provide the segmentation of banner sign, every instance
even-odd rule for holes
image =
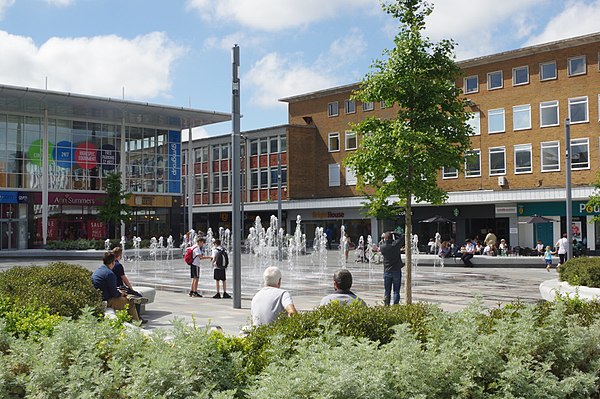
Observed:
[[[119,151],[117,151],[113,145],[109,144],[104,144],[98,152],[97,158],[103,170],[113,170],[118,163],[119,165],[120,156]]]
[[[57,165],[62,168],[68,169],[72,167],[74,161],[75,155],[75,150],[72,143],[68,141],[59,141],[54,148],[53,153],[53,157]]]
[[[0,204],[14,204],[18,203],[18,192],[8,191],[0,191]]]
[[[181,132],[170,130],[168,134],[168,192],[173,193],[181,193]]]
[[[88,224],[87,229],[88,236],[87,238],[91,240],[100,240],[106,238],[106,226],[104,222],[93,220],[88,220]]]
[[[81,168],[86,169],[92,169],[96,167],[98,162],[97,157],[97,153],[98,149],[95,144],[89,143],[84,143],[79,145],[78,145],[75,151],[75,158],[77,163]]]

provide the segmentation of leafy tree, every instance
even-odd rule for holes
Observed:
[[[98,214],[99,219],[105,222],[110,226],[114,226],[114,238],[119,238],[119,227],[121,222],[124,222],[131,211],[131,207],[124,202],[132,194],[122,191],[121,173],[109,173],[106,177],[106,197],[103,198],[103,203],[100,207],[99,205]]]
[[[461,72],[454,60],[454,41],[445,40],[435,43],[424,37],[425,19],[433,10],[429,4],[421,0],[382,1],[382,9],[400,22],[399,32],[394,39],[395,48],[383,52],[385,60],[376,60],[352,97],[363,102],[382,101],[389,106],[398,104],[398,112],[393,119],[368,118],[352,127],[362,137],[358,150],[345,159],[346,165],[353,169],[358,179],[359,187],[368,193],[369,214],[373,216],[390,214],[390,210],[402,209],[405,213],[406,261],[406,303],[412,303],[411,243],[412,223],[411,208],[414,200],[440,204],[447,198],[447,194],[437,185],[437,177],[442,166],[462,169],[466,154],[470,148],[470,127],[466,124],[469,115],[466,102],[456,84]]]
[[[600,171],[597,175],[597,179],[596,180],[593,184],[595,189],[593,194],[590,197],[587,203],[586,202],[586,207],[600,207]],[[600,221],[600,215],[594,215],[591,220],[591,222],[596,222]]]

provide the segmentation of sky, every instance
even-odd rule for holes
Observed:
[[[360,81],[369,71],[374,60],[383,58],[383,49],[392,48],[398,22],[382,11],[378,0],[0,0],[0,84],[21,86],[222,112],[231,112],[232,46],[240,45],[240,61],[242,131],[263,128],[287,123],[287,105],[278,99]],[[435,10],[427,21],[426,35],[433,40],[452,39],[456,42],[456,60],[463,60],[527,46],[600,31],[600,0],[430,0]],[[209,135],[229,134],[232,130],[231,121],[194,130],[194,138]]]

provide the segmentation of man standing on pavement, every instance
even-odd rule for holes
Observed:
[[[148,299],[141,297],[128,296],[125,292],[119,291],[117,287],[117,280],[116,276],[112,271],[115,264],[115,255],[111,252],[105,252],[103,259],[103,263],[92,275],[92,282],[95,288],[102,292],[102,300],[107,302],[107,306],[115,310],[123,310],[128,304],[128,313],[134,321],[141,321],[135,307],[135,303],[147,303]]]
[[[192,247],[193,259],[192,263],[190,266],[190,274],[192,281],[190,291],[188,295],[191,297],[202,297],[202,295],[198,293],[198,286],[200,275],[200,268],[202,259],[213,259],[209,256],[205,256],[204,248],[205,239],[202,237],[198,237],[196,241],[196,245]]]
[[[279,268],[273,266],[267,268],[263,274],[264,286],[253,298],[251,304],[251,310],[252,322],[255,327],[264,324],[268,324],[277,319],[278,316],[285,311],[290,316],[297,313],[290,294],[286,291],[280,288],[281,282],[281,273]]]
[[[559,261],[558,266],[560,266],[566,262],[567,258],[567,245],[568,247],[567,233],[563,233],[562,238],[558,240],[555,246],[557,248],[557,252],[559,256]]]
[[[401,251],[402,241],[400,236],[390,232],[385,232],[383,241],[380,246],[380,251],[383,257],[384,273],[384,304],[389,307],[391,300],[391,292],[393,287],[394,295],[394,304],[399,304],[400,300],[400,293],[402,274],[402,269],[403,265],[401,257]]]

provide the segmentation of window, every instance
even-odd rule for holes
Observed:
[[[216,192],[215,193],[220,191],[220,187],[219,182],[220,184],[220,175],[219,173],[215,173],[213,174],[212,185],[212,192]]]
[[[346,167],[346,185],[356,185],[357,183],[357,179],[355,174],[353,170],[347,166]]]
[[[480,149],[474,149],[467,154],[465,165],[465,177],[477,177],[481,176],[481,168]]]
[[[550,142],[544,142],[540,143],[541,149],[541,172],[560,171],[560,159],[559,161],[560,146],[559,141],[554,141]]]
[[[345,100],[345,113],[347,114],[351,114],[356,112],[356,107],[355,100]]]
[[[221,159],[229,159],[229,146],[226,144],[222,144],[221,149]]]
[[[589,143],[587,138],[581,139],[571,139],[571,167],[573,170],[588,169],[590,168],[589,161]]]
[[[329,186],[331,187],[335,187],[340,186],[340,165],[338,164],[329,164]]]
[[[388,107],[385,101],[380,101],[380,108],[383,109],[388,108]]]
[[[577,57],[572,57],[568,59],[568,76],[574,76],[586,74],[586,56],[579,56]]]
[[[250,141],[250,155],[253,156],[258,155],[258,140],[256,139]]]
[[[329,133],[328,139],[329,145],[329,152],[335,152],[340,150],[339,132],[334,132],[333,133]]]
[[[278,153],[279,151],[278,145],[279,143],[279,138],[278,136],[274,136],[270,138],[269,143],[269,150],[271,154]]]
[[[363,112],[364,111],[370,111],[374,110],[374,102],[370,101],[372,102],[364,102],[362,105]]]
[[[528,66],[523,66],[521,67],[513,68],[512,72],[513,74],[513,86],[528,84],[529,82],[529,70]]]
[[[527,105],[515,106],[513,108],[513,131],[528,129],[532,128],[531,127],[531,107],[528,103]]]
[[[540,73],[539,71],[541,81],[557,79],[557,68],[555,60],[550,62],[542,63],[540,65]]]
[[[487,78],[488,90],[498,89],[503,87],[503,75],[502,71],[496,71],[487,74]]]
[[[337,100],[336,102],[332,102],[328,103],[328,116],[331,117],[338,116],[339,114],[339,106]]]
[[[226,192],[229,190],[229,173],[225,172],[224,171],[221,175],[221,191]]]
[[[267,138],[264,138],[260,139],[260,154],[264,155],[267,154],[268,154],[268,140]]]
[[[465,77],[464,80],[464,92],[467,93],[474,93],[478,92],[478,77],[479,76],[475,75],[473,76]]]
[[[261,169],[260,170],[260,188],[268,188],[269,184],[269,171],[267,168],[263,168]]]
[[[250,188],[253,189],[258,189],[259,185],[259,170],[257,169],[252,169],[250,173]]]
[[[514,152],[515,174],[530,173],[532,172],[532,148],[531,144],[526,144],[522,145],[514,145]]]
[[[506,174],[506,166],[505,147],[495,147],[489,149],[489,172],[490,176],[497,175],[502,175]]]
[[[588,97],[580,97],[576,98],[569,98],[569,116],[571,124],[577,123],[581,123],[588,122]]]
[[[212,160],[215,161],[220,159],[220,150],[219,145],[213,145],[212,150]]]
[[[287,151],[287,139],[285,135],[281,135],[283,136],[280,136],[280,151],[283,153]]]
[[[471,111],[469,121],[468,119],[467,124],[471,127],[472,131],[472,135],[480,135],[480,112],[472,112]]]
[[[505,131],[505,125],[504,108],[500,109],[494,109],[488,111],[488,133],[497,133]]]
[[[357,139],[356,132],[352,132],[348,131],[346,132],[345,133],[345,149],[348,150],[355,150],[357,147]]]
[[[540,103],[540,127],[559,126],[559,104],[557,100],[545,102]]]
[[[444,179],[457,178],[458,176],[458,172],[457,168],[453,167],[443,167],[442,174],[442,178]]]

